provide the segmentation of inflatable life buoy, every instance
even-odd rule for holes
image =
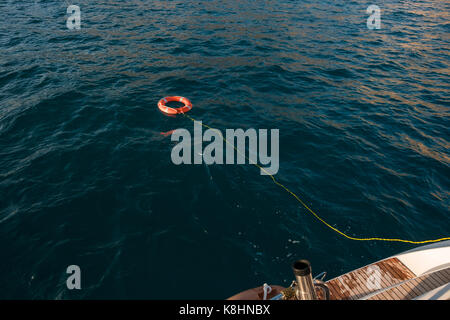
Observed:
[[[192,109],[192,105],[190,101],[186,98],[178,96],[173,96],[169,97],[166,97],[162,99],[158,102],[158,108],[163,112],[167,114],[172,114],[170,115],[184,113]],[[166,103],[170,102],[174,102],[174,101],[183,103],[184,105],[183,107],[177,108],[173,108],[166,106]]]

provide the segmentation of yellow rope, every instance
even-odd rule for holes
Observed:
[[[241,153],[238,149],[223,136],[220,130],[211,127],[205,124],[201,123],[203,127],[217,131],[221,136],[223,140],[234,148],[237,152],[245,157],[250,163],[254,165],[267,174],[272,179],[274,183],[282,188],[295,198],[300,204],[318,220],[332,230],[348,239],[358,241],[381,241],[400,242],[414,244],[421,244],[438,242],[446,240],[450,240],[450,237],[445,237],[437,239],[418,241],[390,238],[383,238],[377,237],[365,238],[353,237],[348,235],[336,228],[332,226],[323,219],[309,207],[293,192],[281,183],[276,180],[275,177],[258,164],[253,162],[246,155]],[[181,113],[186,117],[193,121],[197,121],[185,113]]]

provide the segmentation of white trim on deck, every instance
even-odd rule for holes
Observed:
[[[432,245],[423,247],[419,250],[415,249],[395,256],[418,277],[428,272],[435,271],[445,268],[450,266],[450,241],[445,241],[436,245]]]

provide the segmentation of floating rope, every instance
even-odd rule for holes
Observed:
[[[224,141],[234,148],[237,152],[245,157],[249,162],[257,167],[264,172],[271,178],[274,183],[283,189],[292,196],[309,212],[318,220],[326,226],[337,233],[346,238],[351,240],[358,241],[377,241],[396,242],[400,242],[414,244],[420,244],[440,242],[446,240],[450,240],[450,237],[445,237],[437,239],[418,241],[390,238],[373,237],[367,238],[363,238],[350,236],[336,228],[332,226],[323,219],[300,199],[298,196],[284,185],[276,180],[274,176],[267,171],[262,167],[250,159],[244,154],[243,154],[231,143],[223,136],[220,130],[211,127],[201,122],[201,125],[206,128],[217,131],[220,135]],[[196,120],[183,112],[182,113],[184,116],[195,122]]]

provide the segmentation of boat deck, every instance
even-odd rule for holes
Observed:
[[[450,267],[427,274],[418,277],[398,259],[394,257],[373,264],[350,272],[328,281],[326,283],[330,291],[330,300],[354,300],[363,298],[371,300],[403,300],[415,298],[427,292],[450,282]]]

